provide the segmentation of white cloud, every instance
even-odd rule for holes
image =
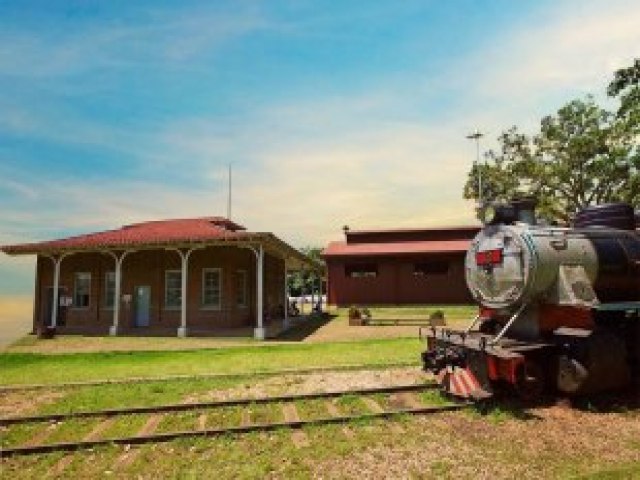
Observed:
[[[550,113],[559,106],[558,101],[563,101],[590,93],[603,96],[607,85],[617,68],[630,65],[639,54],[640,38],[640,3],[632,1],[596,1],[587,2],[561,2],[515,24],[512,30],[497,35],[490,46],[459,63],[452,76],[461,88],[460,79],[465,79],[464,87],[468,89],[467,99],[483,102],[489,113],[482,118],[509,122],[508,113],[513,117],[512,123],[523,121],[529,124],[542,113]]]
[[[165,66],[169,63],[183,64],[197,56],[215,53],[227,42],[235,38],[265,29],[275,28],[257,8],[241,6],[230,12],[214,7],[205,7],[182,14],[172,10],[162,11],[139,12],[136,23],[115,20],[99,25],[74,24],[69,28],[62,27],[52,32],[33,30],[26,33],[5,24],[0,37],[0,72],[5,75],[43,79],[49,84],[55,77],[68,77],[96,69],[110,69],[146,65]]]

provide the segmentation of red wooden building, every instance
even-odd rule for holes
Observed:
[[[319,267],[307,257],[272,234],[248,232],[240,225],[220,217],[154,221],[128,225],[118,229],[43,242],[0,247],[8,255],[37,255],[33,324],[36,331],[39,326],[53,326],[59,333],[166,335],[209,335],[246,333],[261,338],[278,331],[287,324],[286,277],[288,271],[302,269],[317,271]]]
[[[358,305],[407,304],[454,304],[471,303],[472,299],[467,289],[464,277],[464,259],[466,251],[480,227],[467,226],[459,227],[383,230],[366,230],[356,231],[345,228],[345,240],[330,243],[322,254],[327,263],[328,287],[328,303],[340,306]]]

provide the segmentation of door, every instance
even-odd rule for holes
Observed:
[[[149,327],[150,307],[150,286],[137,286],[135,293],[135,327]]]

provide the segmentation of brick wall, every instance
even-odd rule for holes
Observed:
[[[369,257],[365,259],[352,258],[328,259],[327,265],[328,273],[328,302],[337,306],[387,304],[391,305],[414,304],[457,304],[472,303],[472,298],[468,291],[464,277],[464,254],[443,256],[439,255],[428,255],[412,257]],[[448,273],[419,276],[414,274],[414,264],[431,260],[446,261],[450,264]],[[345,265],[357,263],[376,264],[378,272],[376,277],[351,278],[345,275]]]
[[[187,290],[187,327],[190,335],[212,330],[255,325],[256,284],[256,261],[252,250],[234,247],[209,247],[193,252],[190,257]],[[134,327],[135,304],[121,304],[119,325],[122,332],[148,333],[175,335],[180,323],[181,313],[180,308],[166,307],[165,302],[165,270],[181,270],[181,261],[177,252],[162,250],[148,250],[129,254],[123,262],[121,293],[134,295],[137,286],[150,286],[150,327]],[[106,334],[113,321],[113,310],[105,306],[105,273],[115,269],[113,257],[97,253],[77,253],[62,260],[60,276],[60,286],[65,295],[73,296],[75,272],[91,272],[91,286],[90,303],[87,308],[63,307],[61,313],[66,325],[60,328],[60,332]],[[284,301],[284,262],[268,253],[265,257],[264,307],[271,318],[277,318]],[[51,259],[39,257],[37,263],[36,286],[36,299],[34,313],[34,330],[48,315],[51,290],[53,283],[53,267]],[[220,309],[211,309],[202,305],[203,268],[219,268],[222,272],[222,296]],[[247,306],[238,306],[236,300],[237,275],[239,270],[247,271]]]

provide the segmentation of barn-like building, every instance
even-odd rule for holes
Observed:
[[[345,240],[330,243],[322,253],[327,264],[328,292],[328,303],[339,306],[362,305],[453,304],[471,303],[472,299],[467,289],[464,277],[464,261],[466,250],[481,227],[477,226],[382,230],[352,230],[344,227]]]
[[[204,217],[200,218],[153,221],[128,225],[118,229],[44,242],[5,246],[0,249],[10,255],[37,255],[33,320],[34,331],[46,326],[53,327],[60,333],[91,334],[175,335],[182,336],[251,334],[260,339],[274,334],[287,326],[286,274],[292,270],[320,271],[316,263],[271,233],[249,232],[239,225],[223,217]]]

